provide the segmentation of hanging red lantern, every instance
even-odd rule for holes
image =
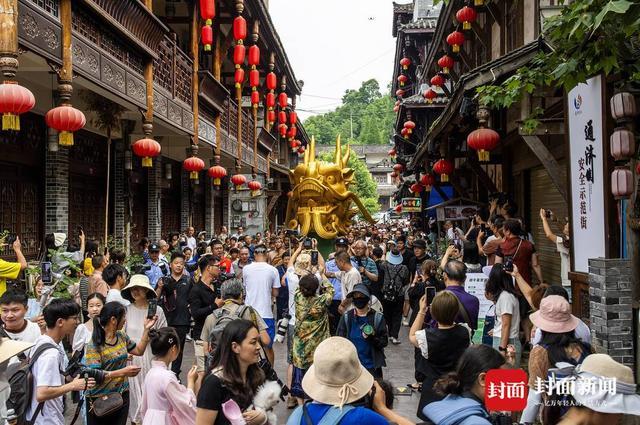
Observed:
[[[298,150],[298,154],[300,155],[304,154],[305,150],[305,147],[304,146],[300,146]]]
[[[131,148],[135,155],[142,158],[142,167],[152,167],[152,158],[158,156],[161,151],[161,145],[156,141],[150,138],[144,138],[138,140],[132,144]]]
[[[610,137],[610,151],[611,155],[616,161],[630,158],[635,152],[635,137],[633,132],[624,127],[617,127]]]
[[[221,179],[223,179],[227,174],[227,170],[223,167],[219,165],[215,165],[215,166],[210,167],[208,171],[208,176],[212,178],[213,180],[213,185],[218,187],[221,183]]]
[[[32,92],[26,88],[14,82],[5,82],[0,85],[0,113],[2,113],[2,130],[11,130],[20,131],[20,124],[19,115],[29,111],[35,106],[35,98]]]
[[[200,14],[202,19],[205,20],[205,24],[201,29],[201,42],[206,52],[210,52],[212,47],[213,41],[212,19],[215,17],[215,0],[200,0]]]
[[[280,111],[278,115],[278,122],[281,124],[286,124],[287,120],[287,116],[285,111]]]
[[[414,194],[419,194],[424,188],[421,184],[417,183],[414,183],[414,184],[410,186],[410,191]]]
[[[394,209],[396,213],[402,213],[402,205],[400,204],[398,204]]]
[[[454,63],[454,59],[447,55],[443,55],[437,62],[439,66],[444,70],[441,71],[445,74],[448,74],[450,69],[453,68],[455,61]]]
[[[411,64],[411,60],[409,58],[405,57],[404,57],[400,60],[400,64],[402,67],[402,69],[407,70]]]
[[[467,30],[471,29],[471,23],[475,21],[477,17],[477,14],[474,8],[467,6],[465,6],[457,12],[456,17],[457,21],[463,23],[463,30]]]
[[[191,180],[197,180],[198,178],[199,172],[205,168],[205,164],[203,160],[197,157],[193,156],[193,157],[186,158],[183,162],[183,168],[190,173],[189,176]]]
[[[258,108],[260,100],[260,93],[256,90],[251,92],[251,99],[252,107],[254,108]]]
[[[392,171],[394,172],[390,173],[390,176],[392,179],[396,179],[398,177],[398,173],[396,171]]]
[[[478,151],[479,161],[489,161],[490,157],[490,151],[496,148],[500,140],[500,137],[498,133],[492,129],[486,128],[478,128],[470,133],[467,138],[467,144],[469,148]]]
[[[256,69],[252,69],[249,74],[249,78],[250,86],[255,90],[256,87],[260,85],[260,75],[258,70]]]
[[[270,124],[276,123],[275,122],[276,118],[276,114],[274,110],[269,110],[267,113],[267,119]]]
[[[292,152],[294,152],[301,146],[301,142],[299,140],[295,139],[290,141],[290,146],[292,150]]]
[[[629,169],[621,167],[617,167],[612,171],[611,178],[611,190],[614,197],[619,200],[621,199],[628,198],[632,194],[634,189],[633,178],[632,172]]]
[[[240,68],[242,64],[243,64],[245,60],[246,50],[245,46],[242,44],[237,44],[234,48],[233,57],[233,61],[235,65],[235,68]]]
[[[270,92],[266,94],[265,99],[266,106],[271,109],[275,107],[275,94],[271,92]]]
[[[440,159],[434,164],[433,169],[434,172],[440,175],[440,180],[443,182],[449,182],[449,175],[453,173],[453,166],[450,162],[445,159]]]
[[[294,126],[293,126],[289,128],[287,132],[287,138],[291,140],[291,139],[295,139],[295,138],[297,135],[297,128]]]
[[[240,68],[237,68],[234,75],[235,85],[236,88],[240,88],[243,82],[244,82],[245,74],[244,69]]]
[[[285,137],[287,132],[288,127],[287,126],[286,124],[281,124],[277,127],[279,128],[279,132],[281,136],[281,137]]]
[[[463,33],[459,31],[454,31],[447,36],[446,42],[452,47],[452,52],[456,53],[460,51],[460,46],[464,43],[465,39],[465,37]]]
[[[435,177],[431,174],[423,174],[420,180],[421,185],[424,186],[427,191],[430,191],[432,186],[435,182]]]
[[[236,174],[231,177],[231,181],[235,188],[237,190],[241,189],[241,186],[246,183],[246,179],[247,180],[245,176],[241,174]]]
[[[435,76],[431,78],[430,83],[431,85],[436,87],[440,87],[444,85],[445,81],[443,77],[439,75],[435,75]]]
[[[394,105],[393,110],[394,112],[398,112],[400,107],[398,106],[400,105]]]
[[[401,164],[398,163],[393,166],[393,170],[397,172],[399,175],[403,172],[404,168],[405,167]]]
[[[404,128],[407,129],[407,133],[410,134],[414,131],[413,130],[416,126],[415,122],[409,120],[404,123]]]
[[[204,25],[201,29],[201,43],[203,44],[203,48],[205,52],[210,52],[212,48],[213,40],[213,30],[211,26],[209,25]]]
[[[474,6],[483,6],[485,2],[483,1],[485,0],[474,0]]]
[[[395,93],[397,97],[402,98],[404,96],[405,92],[404,90],[400,89],[398,89]]]
[[[251,196],[256,196],[258,195],[260,190],[262,187],[261,183],[255,180],[251,180],[247,185],[248,187],[251,191]]]
[[[247,26],[246,19],[241,16],[239,16],[234,19],[233,24],[233,34],[235,40],[244,40],[247,35]]]
[[[254,44],[255,45],[253,45],[249,47],[248,58],[248,64],[252,67],[254,68],[258,66],[260,62],[260,50],[258,46]]]
[[[397,79],[399,83],[399,84],[402,88],[408,80],[408,77],[405,75],[401,75],[403,74],[399,75]]]
[[[403,128],[400,133],[405,139],[408,139],[409,138],[409,134],[407,128]]]
[[[288,97],[286,93],[285,92],[281,92],[278,96],[278,103],[281,108],[286,108],[288,105]]]
[[[297,114],[296,112],[292,110],[289,114],[289,123],[291,126],[295,126],[297,122]]]
[[[426,98],[427,102],[431,104],[436,97],[437,99],[437,92],[436,92],[432,89],[430,88],[424,92],[423,96]]]
[[[391,157],[395,157],[397,152],[396,151],[395,147],[393,148],[388,151],[388,155]]]
[[[59,144],[62,146],[73,146],[73,132],[83,128],[86,123],[85,115],[79,110],[69,105],[62,105],[48,111],[45,116],[46,125],[59,131]]]
[[[271,72],[266,75],[266,85],[268,90],[275,90],[276,88],[277,82],[277,78],[275,72]]]

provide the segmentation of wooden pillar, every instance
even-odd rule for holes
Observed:
[[[199,137],[199,107],[198,102],[199,80],[198,69],[199,71],[199,55],[198,36],[199,18],[197,2],[193,2],[193,6],[191,28],[191,53],[193,62],[192,75],[192,109],[194,117],[193,120],[193,127],[194,135],[191,141],[193,144],[198,145]]]
[[[0,56],[3,60],[0,64],[1,70],[6,79],[10,79],[14,78],[18,65],[18,0],[0,0]]]
[[[218,81],[220,81],[222,64],[221,41],[221,32],[220,25],[216,24],[216,30],[214,34],[214,50],[213,67],[212,71],[214,78]],[[226,112],[223,111],[217,115],[215,119],[216,135],[216,142],[214,160],[214,164],[217,165],[220,163],[221,147],[222,140],[221,135],[221,114]]]

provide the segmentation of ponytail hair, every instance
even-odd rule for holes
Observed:
[[[115,317],[118,323],[123,319],[126,313],[125,307],[117,301],[113,301],[105,304],[101,311],[101,313],[93,319],[93,326],[92,341],[96,347],[102,347],[105,342],[105,327],[111,318]]]
[[[434,384],[434,390],[439,394],[445,396],[451,394],[460,395],[464,392],[470,391],[473,387],[481,373],[486,373],[488,370],[500,368],[505,362],[504,357],[497,351],[491,347],[486,345],[476,345],[468,347],[459,360],[456,371],[445,374]]]
[[[164,357],[173,346],[180,348],[180,341],[176,330],[172,327],[165,327],[158,329],[152,329],[149,331],[150,343],[152,354],[157,357]]]

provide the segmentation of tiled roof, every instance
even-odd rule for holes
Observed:
[[[434,17],[432,18],[422,18],[408,23],[400,26],[399,30],[427,29],[435,29],[437,24],[438,18]]]
[[[394,13],[413,13],[414,6],[413,2],[408,3],[404,4],[400,4],[395,2],[393,2],[393,7]]]

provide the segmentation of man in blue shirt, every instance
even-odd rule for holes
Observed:
[[[149,270],[145,271],[145,274],[149,279],[151,286],[155,289],[160,278],[164,277],[169,275],[169,268],[167,263],[163,261],[160,257],[160,247],[156,244],[150,244],[148,250],[150,258],[147,260],[146,265],[150,266]]]
[[[338,322],[340,315],[338,309],[343,299],[342,289],[340,280],[337,277],[327,278],[334,288],[334,295],[332,303],[329,308],[329,326],[331,335],[335,335]],[[325,271],[327,272],[334,273],[340,271],[335,261],[335,254],[342,251],[347,251],[349,245],[347,239],[343,237],[339,237],[334,242],[335,251],[325,265]]]

